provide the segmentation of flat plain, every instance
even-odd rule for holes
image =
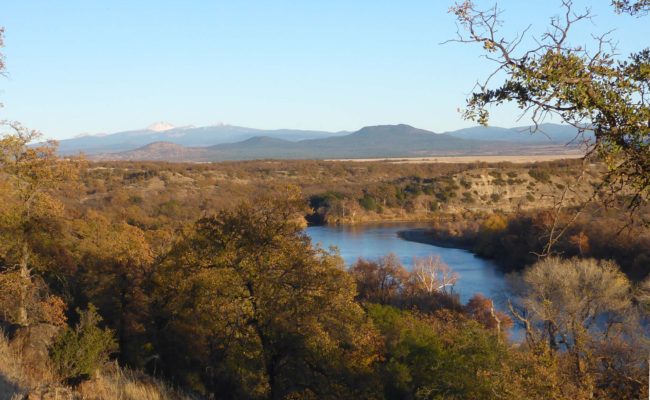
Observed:
[[[329,161],[368,162],[386,162],[398,164],[446,163],[474,163],[479,162],[496,163],[500,162],[523,163],[553,161],[565,159],[575,159],[583,157],[584,153],[567,153],[565,154],[507,155],[487,155],[465,156],[435,156],[431,157],[395,158],[369,158],[347,159],[340,159],[326,160]]]

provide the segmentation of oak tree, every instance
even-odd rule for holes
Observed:
[[[13,274],[14,278],[13,282],[17,292],[15,316],[14,322],[25,326],[33,321],[30,311],[30,303],[36,292],[34,274],[41,276],[46,273],[56,271],[56,258],[49,254],[60,244],[64,228],[64,206],[56,194],[64,183],[71,184],[77,176],[80,165],[76,160],[61,160],[56,154],[56,143],[50,142],[44,144],[30,145],[42,136],[37,132],[27,129],[15,122],[8,125],[12,131],[3,135],[0,139],[0,196],[3,200],[0,204],[0,263],[5,274]]]
[[[227,393],[235,397],[283,398],[287,396],[330,398],[364,397],[363,390],[372,390],[372,385],[361,385],[374,360],[376,336],[358,304],[354,302],[355,286],[339,257],[321,249],[314,248],[298,222],[306,212],[303,201],[293,193],[277,199],[261,198],[201,219],[193,232],[178,244],[160,266],[157,275],[156,301],[159,348],[164,361],[174,370],[186,369],[182,379],[206,392]]]

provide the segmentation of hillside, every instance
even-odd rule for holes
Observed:
[[[171,158],[176,161],[213,161],[270,158],[352,158],[441,155],[484,154],[515,154],[529,151],[521,147],[542,146],[562,146],[575,139],[577,132],[575,128],[564,125],[543,124],[540,132],[530,134],[530,127],[507,128],[491,127],[473,127],[440,134],[406,125],[386,125],[365,127],[355,132],[332,132],[284,129],[272,130],[257,129],[228,125],[174,127],[170,124],[160,122],[143,129],[98,135],[87,135],[59,141],[59,154],[66,155],[81,153],[100,159],[129,160],[163,160],[157,149],[146,147],[155,143],[164,142],[180,146]],[[207,151],[199,151],[193,148],[208,148]]]
[[[566,144],[574,141],[578,142],[584,139],[592,140],[593,136],[591,133],[585,133],[584,136],[578,135],[577,129],[572,126],[546,123],[539,126],[537,131],[533,131],[530,126],[524,126],[512,128],[490,127],[480,126],[462,129],[450,132],[448,134],[455,137],[466,139],[480,140],[499,141],[536,144]]]
[[[93,158],[103,160],[155,160],[200,162],[238,160],[267,159],[326,159],[359,158],[416,157],[462,155],[506,155],[539,154],[542,147],[544,151],[554,153],[567,151],[564,145],[551,143],[535,142],[528,143],[512,141],[466,139],[447,134],[439,134],[401,124],[365,127],[358,131],[347,135],[292,141],[270,136],[257,136],[233,143],[223,143],[206,147],[187,147],[170,142],[166,146],[159,143],[147,145],[134,150],[115,153],[111,152],[93,155]]]
[[[202,127],[189,126],[185,127],[174,127],[168,124],[156,123],[144,129],[135,130],[99,135],[87,135],[59,141],[59,153],[63,155],[75,154],[81,152],[91,155],[95,154],[121,152],[132,150],[157,142],[167,142],[189,147],[203,147],[224,143],[239,142],[257,136],[265,136],[281,138],[293,141],[334,136],[341,133],[285,129],[271,130],[256,129],[229,125],[218,125]]]

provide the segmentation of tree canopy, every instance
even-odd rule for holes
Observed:
[[[353,301],[356,291],[351,277],[345,272],[340,258],[321,249],[314,249],[297,220],[305,205],[294,195],[278,199],[263,199],[205,217],[197,222],[196,231],[177,244],[162,264],[156,278],[158,318],[163,330],[161,348],[163,356],[174,369],[180,364],[199,373],[201,385],[218,392],[227,388],[234,393],[256,393],[255,397],[282,398],[291,394],[324,398],[345,398],[360,396],[362,387],[352,382],[361,381],[376,358],[372,343],[377,339],[372,326],[367,323],[360,307]]]
[[[551,115],[577,128],[582,132],[592,131],[595,138],[593,142],[587,135],[575,138],[585,142],[588,155],[597,155],[605,161],[610,171],[607,182],[614,191],[622,187],[629,188],[634,192],[629,204],[633,206],[647,199],[650,192],[650,106],[649,102],[650,84],[650,49],[641,49],[625,58],[617,58],[614,44],[607,33],[595,37],[595,43],[590,47],[571,43],[573,25],[591,19],[591,11],[576,12],[571,0],[562,0],[562,14],[552,18],[547,31],[535,40],[533,48],[523,49],[522,43],[526,43],[526,30],[510,40],[500,35],[499,29],[503,23],[497,6],[483,11],[470,1],[458,3],[450,9],[456,16],[461,28],[455,41],[482,45],[485,57],[497,66],[486,80],[478,84],[475,91],[468,99],[464,117],[486,125],[489,119],[489,107],[513,101],[538,126]],[[616,10],[640,15],[649,8],[647,1],[614,1]]]

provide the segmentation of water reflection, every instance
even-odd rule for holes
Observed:
[[[464,303],[476,293],[481,293],[494,299],[500,308],[504,309],[504,294],[506,290],[504,276],[491,261],[478,258],[471,253],[462,249],[445,248],[424,244],[406,241],[397,236],[397,232],[401,230],[426,227],[424,223],[395,223],[393,224],[382,224],[343,226],[324,226],[308,227],[306,231],[314,243],[319,243],[323,247],[336,246],[347,265],[351,265],[360,257],[371,259],[376,259],[393,252],[407,268],[411,268],[415,257],[439,256],[454,271],[458,273],[459,279],[454,291],[459,294]]]

